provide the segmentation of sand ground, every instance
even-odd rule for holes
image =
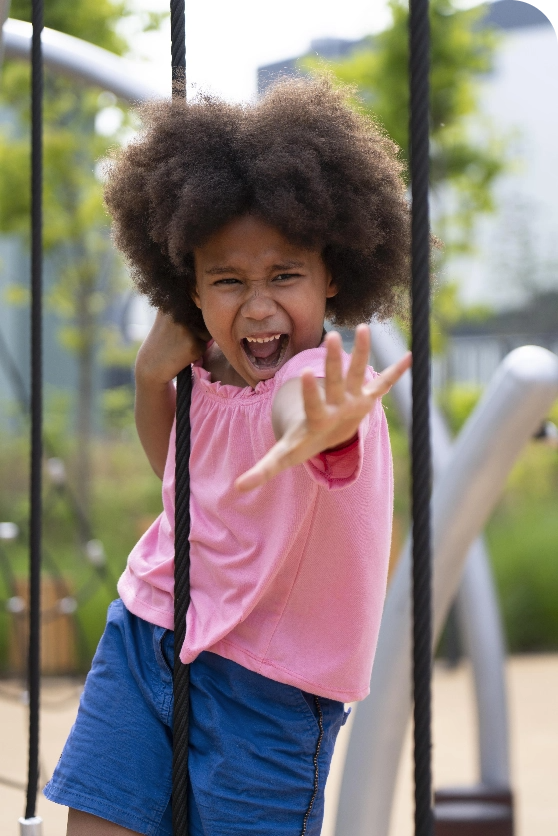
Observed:
[[[517,806],[516,836],[557,836],[558,825],[558,655],[535,655],[510,658],[507,668],[509,690],[513,784]],[[437,787],[474,782],[476,778],[475,717],[469,668],[464,664],[452,671],[437,665],[434,678],[434,778]],[[17,821],[23,811],[26,762],[26,707],[19,701],[16,683],[2,682],[0,686],[0,835],[19,836]],[[67,680],[51,680],[44,683],[42,719],[42,770],[45,781],[50,776],[76,713],[80,685]],[[390,836],[412,836],[412,803],[410,740],[409,734],[400,770]],[[328,786],[327,811],[322,836],[334,836],[333,821],[349,727],[342,729]],[[44,820],[44,836],[65,836],[66,810],[41,798],[37,810]],[[5,786],[6,778],[14,786]]]

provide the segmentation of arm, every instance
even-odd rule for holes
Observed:
[[[342,367],[341,340],[337,333],[329,333],[326,339],[327,350],[325,376],[323,381],[318,382],[310,370],[304,371],[299,379],[289,381],[282,386],[274,400],[272,412],[272,423],[277,442],[259,462],[237,480],[236,485],[239,490],[247,491],[264,484],[283,470],[304,462],[323,452],[342,448],[353,440],[364,417],[411,365],[410,352],[368,384],[364,385],[365,373],[370,350],[369,328],[361,324],[356,330],[354,347],[348,372],[344,378]]]
[[[154,323],[137,356],[135,370],[136,390],[135,413],[136,426],[141,443],[154,472],[162,479],[165,466],[171,429],[174,418],[176,402],[176,394],[173,380],[182,369],[202,356],[205,344],[191,335],[186,328],[175,323],[168,315],[158,312]]]

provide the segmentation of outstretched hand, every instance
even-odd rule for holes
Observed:
[[[379,398],[385,395],[411,365],[410,352],[369,383],[365,384],[365,376],[370,350],[370,334],[367,325],[359,325],[356,330],[354,346],[347,375],[343,376],[342,359],[342,344],[339,334],[330,331],[325,340],[327,350],[324,379],[317,380],[310,369],[304,370],[299,379],[287,382],[276,395],[273,408],[274,427],[278,441],[258,463],[236,480],[237,490],[248,491],[262,485],[287,468],[300,464],[324,451],[343,447],[356,435],[360,423]]]

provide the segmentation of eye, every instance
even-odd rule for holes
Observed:
[[[235,278],[223,278],[225,279],[221,279],[214,282],[214,286],[225,286],[229,285],[238,284],[239,280]]]
[[[282,273],[275,277],[273,280],[274,281],[284,282],[298,277],[301,275],[300,274],[294,273]]]

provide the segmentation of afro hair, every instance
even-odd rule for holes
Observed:
[[[339,290],[327,303],[327,316],[335,325],[351,326],[376,316],[384,319],[397,311],[409,282],[410,214],[397,147],[372,121],[348,105],[348,93],[324,78],[316,80],[280,80],[254,105],[236,105],[205,95],[192,100],[153,101],[140,109],[144,129],[132,143],[116,153],[109,168],[105,196],[113,220],[114,240],[129,262],[136,287],[157,307],[197,333],[205,331],[201,313],[191,299],[195,287],[194,250],[233,218],[250,213],[278,229],[292,244],[319,250]]]

